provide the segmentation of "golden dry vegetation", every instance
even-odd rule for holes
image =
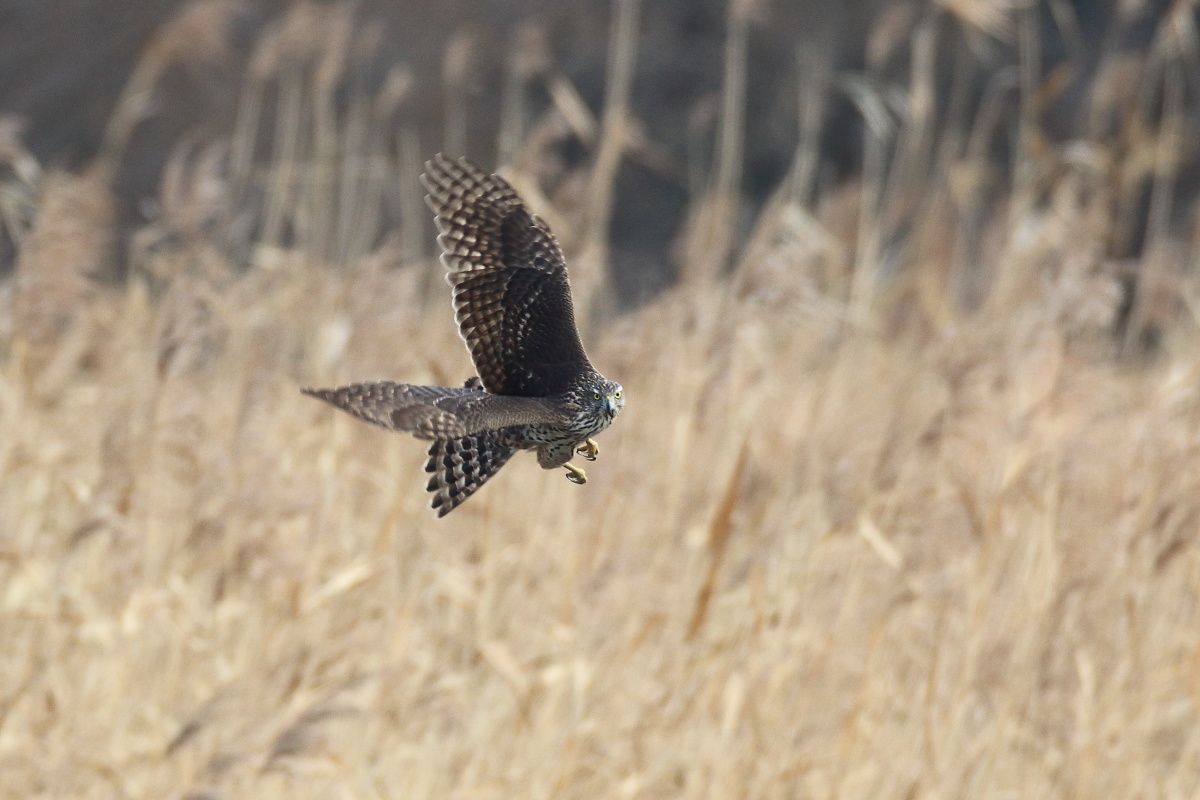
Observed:
[[[374,244],[361,222],[385,179],[417,192],[411,154],[384,153],[361,117],[321,113],[322,92],[289,91],[293,105],[269,164],[240,162],[238,138],[223,152],[183,147],[167,168],[160,220],[132,240],[127,281],[100,283],[88,276],[113,223],[101,164],[82,176],[40,173],[13,140],[0,150],[13,170],[3,214],[22,245],[17,272],[4,283],[0,363],[0,798],[840,798],[1193,797],[1200,787],[1200,460],[1200,346],[1195,333],[1191,244],[1155,220],[1140,264],[1113,264],[1105,250],[1140,178],[1169,206],[1185,115],[1178,105],[1125,133],[1059,148],[1039,139],[1030,114],[1001,200],[984,202],[984,154],[911,116],[898,133],[865,144],[891,153],[849,186],[805,197],[811,140],[727,275],[712,252],[731,247],[732,205],[720,174],[697,204],[682,284],[639,309],[616,314],[604,301],[603,244],[580,233],[604,217],[626,102],[613,91],[583,210],[540,195],[530,153],[510,173],[571,242],[593,361],[625,386],[630,401],[580,488],[520,455],[462,508],[439,521],[426,508],[423,444],[363,425],[299,394],[298,386],[357,379],[457,382],[472,374],[436,264],[411,226]],[[921,188],[901,268],[880,270],[909,186]],[[249,188],[262,190],[260,226],[212,223]],[[139,113],[161,46],[117,115]],[[1008,11],[982,20],[1019,39],[1023,17]],[[904,148],[937,138],[937,172]],[[1122,269],[1139,291],[1119,326]],[[257,125],[253,83],[235,137]],[[738,159],[732,132],[718,155],[721,165]],[[736,63],[724,108],[738,110]],[[1161,80],[1172,81],[1168,28]],[[629,17],[613,52],[629,47]]]

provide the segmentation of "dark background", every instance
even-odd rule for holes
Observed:
[[[343,78],[342,95],[378,89],[392,65],[404,64],[416,79],[404,111],[416,123],[422,150],[429,155],[443,148],[443,55],[452,36],[469,41],[467,155],[492,168],[505,66],[530,23],[544,33],[553,66],[567,76],[596,114],[602,109],[611,3],[526,0],[519,2],[431,2],[364,0],[352,4],[357,25],[351,42],[369,42]],[[720,98],[728,5],[724,0],[652,0],[644,3],[631,110],[652,141],[671,157],[656,170],[626,158],[619,175],[612,229],[612,264],[623,299],[636,302],[670,282],[673,270],[668,253],[689,202],[685,172],[710,158],[716,124],[707,121]],[[21,118],[25,143],[43,166],[82,170],[97,156],[111,112],[155,32],[189,3],[183,0],[3,0],[0,4],[0,112]],[[907,33],[922,14],[941,13],[947,26],[957,24],[931,3],[896,0],[785,2],[760,2],[749,42],[743,183],[747,219],[776,187],[796,148],[798,98],[805,64],[824,64],[832,74],[861,73],[882,85],[906,82],[910,65]],[[250,0],[228,5],[225,48],[219,58],[173,64],[165,74],[152,111],[135,129],[113,178],[125,230],[143,223],[144,198],[156,196],[167,155],[182,136],[217,137],[232,127],[249,60],[260,37],[293,4],[280,0]],[[1045,129],[1059,141],[1082,135],[1081,101],[1101,59],[1119,50],[1144,48],[1170,3],[1125,4],[1134,11],[1121,16],[1116,1],[1061,3],[1073,12],[1079,33],[1074,43],[1061,36],[1047,5],[1043,12],[1042,60],[1047,71],[1069,59],[1074,69],[1043,111]],[[852,177],[860,167],[863,123],[843,94],[831,93],[822,138],[820,184],[827,187]],[[974,38],[984,67],[974,79],[976,101],[990,72],[1016,62],[1014,42],[982,33]],[[947,36],[939,54],[939,75],[950,81],[955,38]],[[585,148],[566,146],[565,160],[585,158]],[[530,103],[545,107],[549,99],[537,95]],[[994,156],[1007,158],[1003,141]]]

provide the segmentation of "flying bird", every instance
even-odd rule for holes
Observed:
[[[532,213],[510,184],[498,175],[488,174],[463,157],[455,161],[441,154],[428,162],[421,180],[428,193],[425,200],[433,212],[460,334],[465,341],[477,373],[460,388],[385,382],[351,384],[338,388],[301,390],[362,420],[431,441],[425,471],[432,473],[426,489],[433,493],[431,507],[443,517],[471,496],[519,450],[535,450],[542,469],[566,468],[566,477],[578,485],[587,482],[585,471],[569,462],[576,454],[595,462],[599,449],[592,438],[609,427],[624,405],[623,388],[594,370],[584,350],[575,321],[565,261],[560,246],[545,222]]]

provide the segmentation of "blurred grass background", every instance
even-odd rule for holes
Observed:
[[[1196,333],[1198,42],[1192,2],[563,2],[7,2],[0,8],[0,797],[761,798],[1192,797],[1200,786],[1200,554],[1200,353]],[[501,169],[555,229],[567,250],[585,339],[597,367],[625,385],[630,400],[582,489],[520,457],[452,516],[437,522],[425,506],[422,444],[363,426],[299,395],[298,386],[375,378],[453,384],[469,376],[417,181],[423,160],[440,149]]]

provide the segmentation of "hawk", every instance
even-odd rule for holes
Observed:
[[[439,231],[438,241],[452,292],[457,323],[477,373],[460,388],[415,385],[391,382],[361,383],[338,388],[301,390],[362,420],[431,441],[425,470],[432,474],[427,486],[436,515],[443,517],[471,496],[519,450],[535,450],[542,469],[566,468],[566,477],[578,485],[587,482],[585,471],[569,462],[575,454],[594,462],[599,450],[592,438],[609,427],[625,404],[621,385],[598,374],[587,358],[576,326],[565,261],[560,247],[545,221],[534,215],[505,179],[486,173],[463,157],[456,161],[440,154],[429,162],[421,179]]]

